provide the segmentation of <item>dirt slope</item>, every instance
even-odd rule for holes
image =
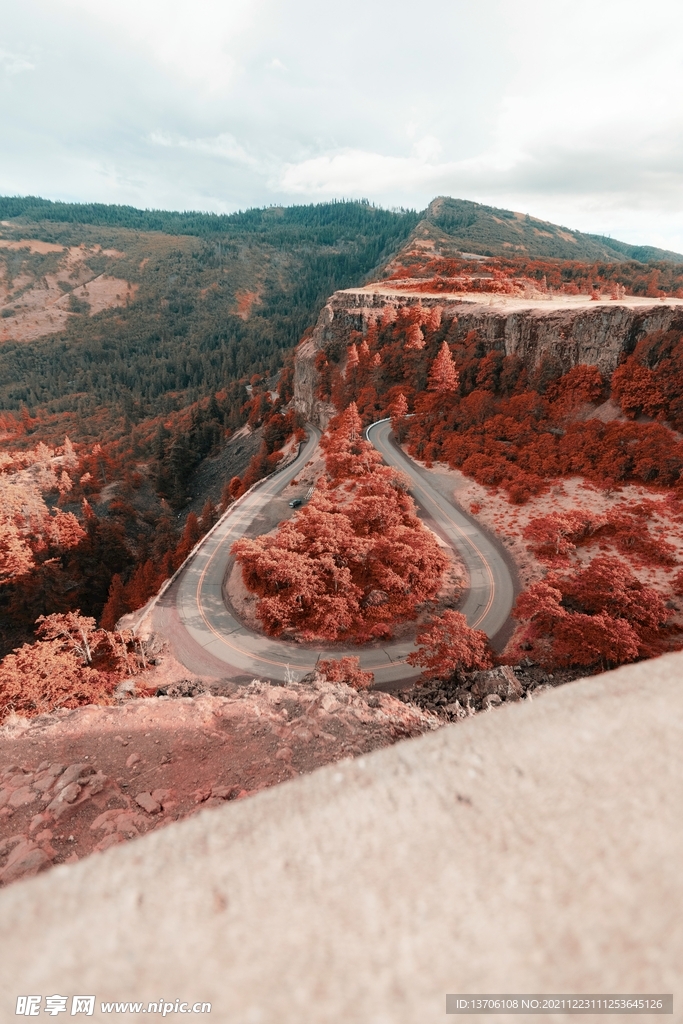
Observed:
[[[440,724],[437,718],[383,693],[361,694],[341,684],[330,684],[319,677],[308,683],[278,687],[257,681],[226,696],[160,697],[132,700],[115,707],[88,707],[27,720],[17,718],[0,731],[0,886],[27,877],[56,864],[72,862],[194,814],[197,810],[246,796],[326,764],[387,746],[399,739],[424,733]],[[170,688],[170,693],[192,693],[197,685],[186,682]]]

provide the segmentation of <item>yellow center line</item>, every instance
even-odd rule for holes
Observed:
[[[414,481],[415,488],[422,493],[424,499],[433,503],[452,526],[476,552],[479,556],[486,571],[490,585],[489,599],[484,610],[472,624],[472,628],[476,628],[484,619],[492,607],[495,595],[495,580],[489,563],[477,545],[462,529],[439,504],[437,500],[431,497],[419,482]],[[394,463],[396,468],[401,469],[400,460]],[[392,453],[385,447],[384,456]]]
[[[202,599],[202,591],[206,575],[214,559],[234,531],[254,507],[250,504],[245,506],[238,517],[232,523],[222,539],[218,541],[201,574],[196,589],[196,602],[201,617],[208,630],[230,649],[241,655],[270,666],[281,668],[291,667],[304,670],[310,667],[306,664],[302,665],[291,661],[285,662],[270,659],[260,654],[254,653],[233,643],[212,624],[207,615]],[[434,504],[452,527],[476,552],[480,558],[488,576],[490,585],[489,599],[484,610],[472,625],[474,629],[483,621],[493,604],[495,593],[495,581],[489,563],[476,544],[449,515],[424,489],[420,484],[414,481],[415,488],[423,495],[423,499]],[[277,490],[277,481],[257,493],[264,497],[275,494]],[[403,665],[407,663],[407,657],[390,659],[392,665]],[[285,643],[276,639],[275,643]]]
[[[213,626],[211,622],[207,617],[204,606],[202,602],[201,593],[205,577],[213,560],[235,529],[243,520],[252,507],[246,504],[239,517],[233,522],[228,531],[216,546],[200,576],[197,587],[196,594],[197,605],[201,616],[206,626],[219,640],[236,653],[249,657],[269,666],[286,668],[288,664],[297,669],[308,669],[309,665],[294,664],[290,662],[283,662],[271,660],[259,654],[255,654],[248,650],[237,646]],[[264,496],[276,492],[272,484],[258,493]]]
[[[437,507],[441,513],[451,525],[465,540],[474,550],[480,558],[488,576],[490,587],[489,599],[484,610],[472,624],[472,628],[476,628],[483,620],[491,609],[495,595],[495,580],[490,566],[487,560],[477,545],[436,501],[423,489],[421,485],[417,484],[416,487],[422,494],[424,499],[432,501]]]

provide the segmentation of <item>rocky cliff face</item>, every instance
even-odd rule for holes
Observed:
[[[336,292],[322,311],[314,331],[299,347],[295,363],[294,398],[297,409],[310,421],[324,428],[335,410],[316,398],[317,374],[314,361],[321,350],[345,350],[351,330],[365,333],[369,323],[380,315],[385,306],[422,304],[425,308],[440,306],[443,320],[451,321],[449,335],[452,340],[464,339],[470,331],[476,330],[488,351],[496,349],[507,355],[517,355],[530,370],[545,357],[551,356],[559,361],[565,372],[575,365],[583,363],[595,365],[605,374],[612,374],[623,352],[629,353],[644,335],[657,330],[683,329],[683,306],[658,302],[637,305],[615,302],[568,307],[559,303],[553,308],[552,302],[522,306],[516,303],[507,308],[494,296],[490,305],[457,297],[408,295],[389,291],[359,289]]]

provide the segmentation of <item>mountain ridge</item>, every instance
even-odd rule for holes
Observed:
[[[595,233],[577,231],[519,212],[446,196],[438,196],[427,206],[413,232],[416,238],[430,237],[433,242],[442,246],[456,245],[478,255],[527,255],[561,259],[683,263],[683,254],[649,245],[637,245]],[[281,221],[283,227],[291,227],[294,220],[314,221],[320,232],[332,227],[334,207],[355,206],[381,210],[365,200],[348,203],[342,200],[316,204],[299,204],[252,208],[228,214],[194,211],[172,211],[148,208],[143,210],[129,205],[96,203],[70,203],[31,196],[0,196],[0,221],[26,224],[39,222],[70,223],[106,227],[120,227],[182,235],[207,236],[228,233],[233,229],[241,233],[258,234],[273,227],[273,221]],[[414,217],[415,210],[400,211]]]
[[[639,246],[598,235],[576,231],[518,212],[440,195],[431,201],[423,218],[413,231],[413,239],[433,244],[442,256],[454,255],[464,249],[469,253],[484,256],[534,256],[555,259],[620,262],[632,260],[643,263],[664,262],[683,263],[683,254],[650,246]]]

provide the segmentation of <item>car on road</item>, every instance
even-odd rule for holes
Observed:
[[[302,499],[298,498],[295,498],[289,502],[289,506],[293,508],[294,508],[298,507],[302,505]]]

